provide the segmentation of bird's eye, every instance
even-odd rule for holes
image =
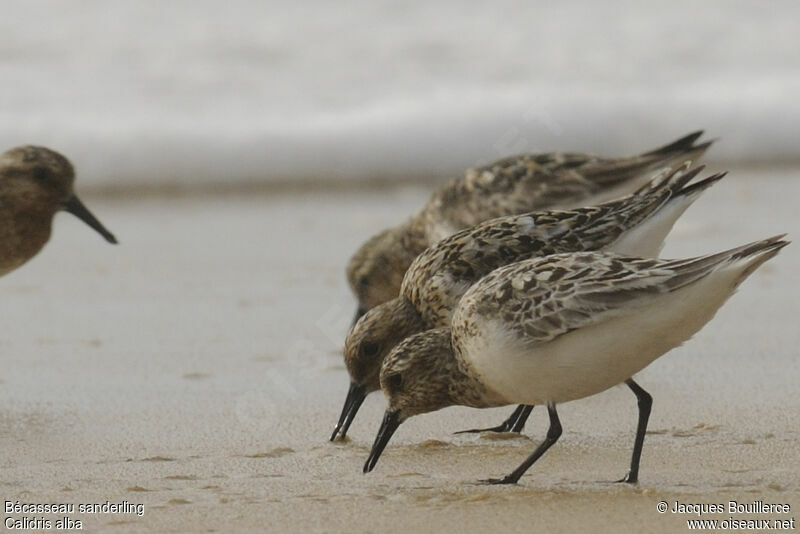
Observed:
[[[367,276],[363,276],[358,279],[357,285],[361,291],[365,291],[369,286],[369,279]]]
[[[361,350],[364,356],[369,357],[374,357],[379,351],[379,345],[375,343],[368,341],[364,341],[361,346]]]
[[[390,375],[385,378],[385,382],[390,391],[395,391],[399,390],[402,384],[402,375],[399,373],[395,373]]]
[[[33,178],[37,181],[45,181],[49,178],[49,174],[47,170],[41,167],[38,167],[32,171]]]

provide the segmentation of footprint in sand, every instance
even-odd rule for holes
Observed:
[[[250,458],[279,458],[286,455],[294,453],[294,449],[286,447],[277,447],[279,448],[274,448],[267,451],[254,453],[255,454],[245,455],[245,457]]]

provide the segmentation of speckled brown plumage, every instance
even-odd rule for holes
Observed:
[[[601,250],[617,241],[621,235],[650,218],[669,201],[682,195],[697,194],[724,176],[717,174],[688,188],[684,188],[703,168],[697,168],[690,171],[679,169],[663,179],[657,179],[631,195],[596,206],[560,211],[544,211],[494,219],[457,233],[431,247],[417,257],[408,270],[401,286],[401,295],[410,301],[427,325],[432,327],[449,325],[452,309],[466,290],[477,280],[498,267],[532,257],[538,257],[564,252]]]
[[[687,165],[666,176],[659,176],[635,193],[599,206],[560,211],[555,210],[494,219],[450,236],[424,251],[409,268],[403,282],[401,295],[368,311],[352,328],[345,341],[344,358],[351,380],[365,394],[379,389],[378,371],[382,361],[392,348],[408,336],[425,330],[449,325],[452,312],[462,295],[477,281],[498,267],[524,259],[558,253],[601,249],[612,246],[675,202],[685,208],[704,190],[723,176],[719,174],[687,186],[701,169],[688,170]],[[658,249],[664,236],[657,232],[654,238],[657,243],[646,243],[643,250]],[[670,219],[664,230],[668,231],[675,219]],[[677,211],[670,216],[677,217],[683,211]]]
[[[115,243],[115,239],[80,202],[73,192],[74,172],[72,165],[64,156],[47,148],[34,146],[22,146],[7,151],[0,156],[0,276],[19,267],[39,252],[50,238],[53,217],[57,211],[64,210],[73,213],[100,233],[110,242]]]
[[[432,411],[456,404],[466,406],[477,407],[500,406],[507,404],[505,400],[487,388],[477,380],[463,361],[454,357],[450,328],[445,327],[430,330],[408,337],[395,347],[391,354],[392,362],[384,365],[386,371],[381,373],[381,385],[388,398],[394,399],[392,410],[402,413],[413,412],[415,406],[424,405]]]
[[[567,210],[552,210],[493,219],[457,233],[435,244],[417,257],[407,271],[402,284],[401,295],[372,309],[354,325],[345,342],[345,361],[353,381],[362,383],[369,377],[377,378],[377,369],[385,356],[398,342],[416,332],[449,325],[453,310],[461,297],[475,282],[499,267],[525,259],[559,253],[598,250],[611,245],[624,233],[633,229],[655,214],[672,199],[677,200],[681,195],[698,193],[721,178],[721,173],[689,186],[685,186],[702,170],[698,168],[687,172],[682,168],[665,177],[660,177],[631,195],[596,206]],[[378,351],[366,357],[364,344],[378,346]],[[378,388],[377,379],[368,386],[371,391]]]
[[[695,132],[661,148],[634,157],[618,158],[602,158],[586,154],[559,153],[515,156],[502,159],[482,167],[467,170],[464,175],[452,180],[439,188],[421,210],[401,225],[383,231],[368,241],[354,254],[347,267],[347,278],[359,304],[359,314],[399,294],[403,274],[415,257],[429,246],[458,231],[492,218],[546,209],[575,207],[596,204],[629,193],[639,187],[658,169],[675,169],[688,160],[697,161],[711,143],[694,144],[703,132]]]
[[[547,403],[552,423],[546,441],[519,467],[505,478],[489,480],[493,483],[514,483],[562,433],[555,409],[555,404],[592,395],[624,381],[648,403],[653,399],[629,377],[700,330],[748,276],[788,244],[781,235],[715,254],[690,259],[668,260],[634,258],[608,252],[579,252],[526,260],[496,269],[471,287],[456,306],[448,336],[448,328],[425,331],[403,341],[385,358],[380,375],[381,385],[388,400],[388,408],[364,471],[372,470],[395,429],[407,418],[453,405],[491,407],[506,403]],[[629,476],[621,481],[635,482],[650,406],[640,417]]]

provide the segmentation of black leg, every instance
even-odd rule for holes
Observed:
[[[632,379],[629,379],[625,382],[637,397],[639,413],[635,440],[629,473],[622,479],[617,482],[638,483],[638,478],[639,466],[646,430],[652,405],[652,396],[642,388]]]
[[[558,440],[562,433],[562,429],[555,406],[554,404],[548,404],[548,412],[550,420],[550,425],[545,439],[529,457],[518,467],[512,473],[501,479],[490,479],[482,482],[490,484],[516,484],[522,475]]]
[[[510,431],[516,433],[521,433],[534,407],[533,405],[521,405],[522,410],[520,410],[519,416]]]
[[[482,429],[473,429],[456,432],[456,434],[467,433],[494,432],[513,432],[520,433],[522,430],[534,406],[519,405],[509,417],[500,425],[495,427]]]

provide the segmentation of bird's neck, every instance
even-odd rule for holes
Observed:
[[[28,209],[20,209],[19,203],[0,196],[0,275],[15,269],[23,264],[40,251],[50,237],[53,214],[53,210],[44,210],[37,206],[32,206]]]
[[[449,341],[437,360],[436,365],[440,367],[438,374],[444,377],[441,388],[447,391],[447,396],[451,405],[458,405],[476,408],[487,408],[507,405],[508,402],[480,381],[478,376],[470,366],[459,356]]]
[[[398,235],[401,236],[401,245],[408,265],[410,265],[416,257],[429,247],[429,241],[424,222],[420,216],[417,215],[410,218],[398,227]]]

